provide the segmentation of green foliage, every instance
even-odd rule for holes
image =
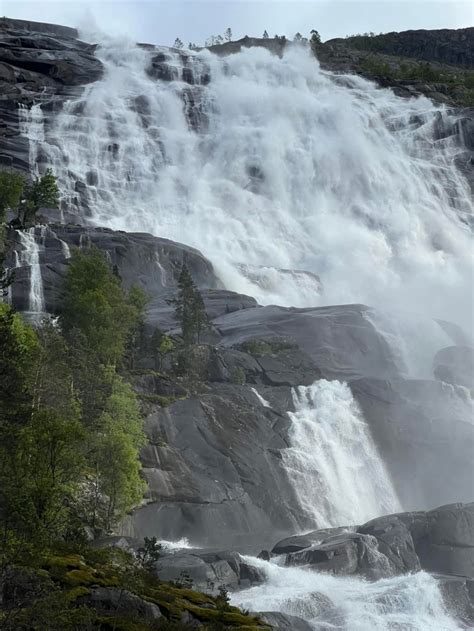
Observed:
[[[41,207],[57,207],[59,204],[59,191],[55,177],[53,173],[52,169],[48,168],[44,174],[33,181],[31,185],[27,186],[25,190],[25,200],[21,207],[19,216],[24,226],[31,220]]]
[[[162,371],[163,363],[166,356],[174,351],[176,346],[172,338],[166,335],[157,327],[153,332],[150,339],[149,345],[155,364],[155,369]]]
[[[63,293],[61,317],[61,324],[66,336],[81,334],[84,344],[94,352],[101,363],[116,365],[123,356],[130,333],[139,323],[144,299],[135,290],[129,299],[121,287],[120,279],[114,275],[104,255],[97,248],[91,248],[85,251],[75,251],[71,257],[68,271],[63,287]]]
[[[149,538],[145,536],[143,546],[139,547],[136,555],[138,563],[143,569],[151,571],[156,565],[160,557],[160,553],[162,548],[156,537]]]
[[[259,339],[251,339],[241,344],[242,350],[254,356],[266,356],[272,354],[272,347],[267,341]]]
[[[0,170],[0,223],[5,222],[5,211],[10,208],[11,209],[16,210],[20,204],[25,184],[25,180],[23,175],[14,171]]]
[[[142,420],[136,399],[130,387],[117,375],[113,375],[112,393],[99,420],[99,431],[90,439],[90,451],[87,456],[90,470],[87,480],[85,499],[86,510],[85,516],[93,530],[109,532],[121,517],[141,500],[145,487],[140,474],[141,467],[138,456],[140,448],[146,443],[142,428]]]
[[[312,29],[310,33],[310,43],[312,47],[316,47],[321,44],[321,39],[320,35],[318,31],[314,29]]]
[[[34,375],[33,365],[39,347],[37,337],[32,328],[24,324],[23,319],[6,304],[0,304],[0,428],[9,422],[15,422],[20,423],[29,412],[31,405],[31,397],[30,392]]]
[[[209,321],[201,294],[195,285],[187,265],[183,263],[178,283],[179,290],[177,298],[170,300],[169,303],[175,306],[175,315],[181,326],[184,345],[188,347],[196,341],[199,343],[201,335],[204,329],[209,327]]]
[[[240,366],[235,368],[232,372],[231,377],[233,383],[241,385],[245,385],[246,381],[246,375],[245,370],[241,367]]]

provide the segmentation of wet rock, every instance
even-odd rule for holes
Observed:
[[[426,527],[425,536],[415,540],[415,547],[423,569],[433,572],[466,576],[474,578],[474,503],[469,504],[455,504],[444,506],[426,513]]]
[[[66,27],[4,18],[0,18],[0,82],[1,86],[0,113],[2,124],[0,131],[0,164],[29,172],[29,142],[22,135],[19,116],[19,103],[28,108],[35,104],[44,105],[46,109],[59,108],[61,103],[73,95],[78,95],[83,86],[100,78],[103,70],[101,62],[94,56],[95,46],[80,41],[76,30]]]
[[[474,477],[474,426],[472,422],[472,398],[467,389],[438,381],[396,379],[398,380],[360,379],[350,383],[351,390],[360,406],[386,466],[393,480],[402,505],[426,508],[454,501],[470,501],[472,497],[472,481]]]
[[[310,624],[301,618],[291,615],[279,612],[258,612],[258,615],[261,621],[270,625],[273,630],[278,631],[287,631],[291,629],[293,631],[310,631],[314,628]]]
[[[393,576],[399,573],[397,566],[386,556],[381,552],[376,538],[370,535],[364,535],[357,533],[346,533],[329,537],[320,544],[314,545],[300,551],[287,554],[285,564],[291,566],[308,565],[318,571],[339,575],[351,575],[356,574],[372,580]]]
[[[179,550],[163,554],[157,564],[157,570],[159,577],[163,580],[183,580],[184,576],[192,581],[194,588],[207,591],[211,593],[217,593],[219,586],[225,586],[229,589],[245,588],[264,581],[264,576],[262,572],[246,563],[238,553],[226,551],[209,551],[197,550]]]
[[[470,389],[474,389],[474,348],[467,346],[452,346],[440,350],[436,355],[433,362],[433,372],[436,379],[449,383],[463,386]]]
[[[474,622],[474,580],[461,577],[456,577],[444,575],[435,575],[436,579],[446,607],[450,611],[462,622],[470,627]]]
[[[282,554],[286,554],[299,551],[321,543],[329,537],[347,532],[351,532],[355,530],[355,527],[340,527],[336,528],[331,528],[316,530],[305,534],[288,537],[278,542],[272,549],[272,554],[278,555]]]

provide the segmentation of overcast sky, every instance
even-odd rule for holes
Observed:
[[[119,34],[126,34],[136,41],[164,44],[172,44],[177,35],[186,43],[191,41],[201,45],[208,36],[221,33],[228,27],[232,27],[234,39],[247,35],[261,35],[265,28],[272,37],[276,33],[292,37],[297,30],[306,36],[313,27],[319,31],[323,40],[360,32],[384,32],[424,28],[428,29],[465,27],[474,25],[474,2],[451,0],[436,1],[428,0],[368,0],[288,0],[281,2],[270,0],[216,0],[212,1],[192,0],[84,0],[80,2],[73,0],[0,0],[0,15],[31,20],[43,21],[90,28],[94,24],[104,31]]]

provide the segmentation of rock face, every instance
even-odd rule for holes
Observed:
[[[351,382],[351,389],[363,412],[391,475],[403,506],[410,508],[429,507],[442,502],[457,500],[468,501],[472,500],[472,482],[474,475],[474,464],[472,460],[474,445],[474,428],[472,422],[472,397],[466,389],[439,381],[395,379],[391,381],[372,378],[365,378]]]
[[[198,251],[190,247],[143,233],[126,233],[103,228],[86,227],[56,224],[35,229],[35,236],[39,250],[39,260],[43,282],[46,310],[51,313],[57,313],[60,305],[59,291],[62,278],[67,268],[67,262],[71,252],[75,248],[94,246],[105,252],[112,265],[116,267],[125,287],[129,288],[132,284],[139,284],[150,296],[165,295],[176,287],[183,262],[188,265],[195,281],[199,286],[214,289],[221,287],[221,282],[217,277],[210,262]],[[20,310],[27,310],[30,281],[30,269],[23,265],[16,270],[15,282],[12,288],[12,303]],[[9,235],[9,247],[7,265],[12,268],[22,259],[23,246],[19,234],[12,230]],[[225,300],[220,303],[221,310],[225,312]],[[217,304],[216,295],[212,294],[213,302]]]
[[[461,576],[474,579],[474,503],[449,505],[427,512],[400,513],[374,519],[350,532],[331,534],[326,530],[316,531],[310,534],[306,541],[301,537],[290,538],[276,544],[272,550],[279,552],[298,547],[300,543],[310,543],[307,547],[286,553],[286,565],[309,565],[321,571],[343,575],[358,574],[370,579],[375,579],[423,570],[439,574]]]
[[[224,290],[210,263],[196,249],[145,234],[129,234],[100,228],[53,224],[34,229],[47,311],[56,315],[60,308],[60,287],[72,248],[93,245],[104,251],[127,287],[138,282],[152,297],[147,314],[148,328],[158,326],[174,334],[180,333],[168,299],[174,295],[182,262],[186,262],[200,288],[213,325],[206,344],[195,347],[187,359],[196,385],[188,387],[172,374],[157,375],[155,362],[145,355],[138,358],[137,367],[143,372],[132,379],[144,405],[149,445],[143,450],[142,459],[149,488],[146,504],[133,513],[124,526],[124,532],[136,537],[159,536],[167,540],[186,537],[199,546],[220,546],[255,553],[270,546],[275,535],[283,536],[317,527],[303,512],[282,458],[289,445],[289,411],[293,411],[292,388],[308,385],[321,378],[348,381],[388,468],[404,506],[423,509],[444,502],[470,499],[473,470],[474,429],[471,422],[472,401],[466,388],[437,381],[403,379],[398,355],[373,323],[373,310],[361,305],[300,309],[258,306],[252,298]],[[24,244],[17,232],[10,231],[8,263],[13,267],[19,263],[9,298],[19,310],[28,310],[31,270],[24,260]],[[321,537],[310,534],[288,553],[322,543]],[[372,548],[364,532],[350,546],[366,545],[368,555]],[[443,465],[443,477],[438,475],[440,461]]]
[[[59,26],[4,18],[0,18],[0,163],[29,173],[29,151],[28,140],[22,135],[19,105],[29,107],[36,103],[41,103],[45,111],[58,110],[65,99],[79,94],[82,86],[98,79],[102,73],[102,64],[94,55],[95,46],[77,40],[77,30]]]

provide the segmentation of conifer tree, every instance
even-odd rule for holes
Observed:
[[[194,343],[196,339],[199,343],[201,333],[208,324],[208,317],[206,313],[204,303],[201,294],[195,285],[187,265],[183,263],[178,282],[179,289],[177,298],[170,300],[169,303],[174,305],[175,309],[175,315],[181,326],[184,345],[189,346]]]

